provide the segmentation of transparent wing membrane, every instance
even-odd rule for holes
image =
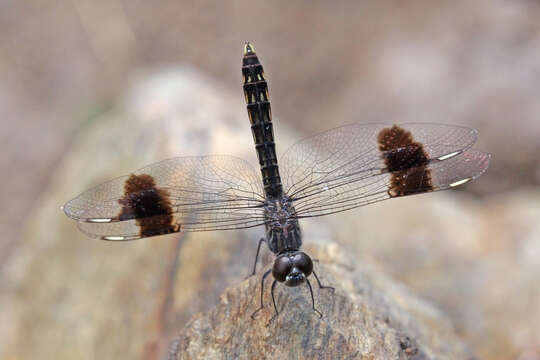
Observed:
[[[442,190],[466,183],[481,175],[489,165],[490,155],[470,148],[478,138],[475,129],[457,126],[434,124],[354,124],[330,130],[300,141],[288,149],[279,161],[281,177],[285,196],[292,201],[295,211],[287,216],[299,218],[325,215],[343,211],[391,198]],[[185,231],[205,231],[238,229],[259,226],[271,221],[266,215],[273,208],[267,205],[260,175],[244,160],[230,156],[206,156],[202,157],[179,157],[156,163],[88,190],[65,205],[64,210],[67,215],[77,220],[80,230],[89,236],[112,241],[130,240]]]
[[[280,170],[286,193],[293,197],[302,196],[303,192],[310,191],[310,187],[341,179],[344,175],[355,174],[374,175],[386,169],[383,155],[379,149],[377,138],[381,131],[392,125],[384,124],[353,124],[329,130],[300,141],[289,148],[280,160]],[[430,159],[436,159],[454,156],[471,147],[477,139],[477,134],[476,130],[464,127],[438,124],[400,124],[399,127],[411,132],[415,141],[421,143]]]
[[[282,179],[287,195],[293,200],[298,217],[318,216],[350,209],[393,197],[446,189],[452,184],[458,185],[458,181],[476,177],[484,171],[489,162],[489,155],[474,151],[464,153],[473,145],[477,138],[477,132],[473,129],[457,126],[433,124],[399,124],[399,129],[412,138],[412,144],[400,146],[388,151],[382,151],[379,136],[384,129],[390,129],[393,125],[379,124],[354,124],[327,131],[300,141],[287,150],[280,160]],[[418,166],[404,166],[400,171],[390,172],[386,161],[391,152],[400,151],[407,154],[421,145],[425,162]],[[397,178],[404,175],[408,179],[400,183]]]
[[[264,224],[263,211],[264,196],[259,176],[246,161],[230,156],[207,156],[205,157],[186,157],[174,158],[153,164],[138,170],[129,175],[117,178],[91,189],[70,201],[63,208],[67,215],[79,221],[79,228],[88,235],[96,237],[122,240],[159,235],[166,233],[182,231],[200,231],[243,228]]]

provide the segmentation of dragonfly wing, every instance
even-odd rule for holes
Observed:
[[[390,126],[383,124],[355,124],[334,129],[306,139],[292,146],[281,158],[282,178],[287,194],[294,202],[298,217],[319,216],[350,209],[392,197],[445,189],[461,180],[473,179],[485,170],[489,162],[489,155],[480,152],[469,150],[476,140],[478,134],[475,130],[458,126],[431,124],[407,124]]]
[[[256,226],[264,223],[263,208],[264,198],[260,179],[250,164],[241,159],[230,156],[205,156],[203,157],[182,157],[165,160],[142,168],[129,175],[117,178],[87,191],[67,203],[64,207],[65,214],[79,222],[79,228],[87,235],[107,240],[130,240],[182,231],[205,231],[223,229],[235,229]]]

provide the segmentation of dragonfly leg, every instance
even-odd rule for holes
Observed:
[[[315,307],[313,292],[312,287],[310,283],[309,279],[306,279],[306,282],[309,289],[312,301],[312,309],[318,314],[321,319],[322,317],[322,313],[318,310]]]
[[[267,276],[271,273],[271,269],[267,271],[266,271],[262,277],[261,282],[260,304],[260,306],[256,311],[252,313],[251,317],[254,319],[255,314],[261,310],[262,310],[264,306],[263,305],[264,286],[264,281]]]
[[[315,272],[316,271],[313,271],[313,275],[314,275],[316,279],[320,289],[329,289],[333,292],[335,291],[334,287],[329,286],[325,286],[321,284],[320,280]]]
[[[259,254],[261,245],[265,240],[264,238],[261,238],[259,241],[257,248],[255,259],[252,272],[250,276],[251,276],[255,275],[256,271],[256,267]]]
[[[275,313],[270,320],[271,323],[279,314],[276,304],[275,298],[274,295],[274,290],[277,283],[277,280],[274,279],[274,280],[271,287],[271,294],[274,307]]]

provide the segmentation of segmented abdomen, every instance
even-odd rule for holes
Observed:
[[[243,81],[243,87],[245,98],[258,158],[262,174],[265,193],[268,198],[275,198],[280,196],[283,192],[278,166],[274,141],[270,101],[269,103],[268,88],[267,83],[264,77],[263,69],[253,48],[249,43],[245,43],[242,69]]]

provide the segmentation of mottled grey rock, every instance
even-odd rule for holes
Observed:
[[[257,304],[258,278],[241,281],[250,272],[257,241],[263,234],[262,229],[169,236],[119,244],[90,240],[78,232],[74,223],[65,217],[59,207],[67,200],[93,185],[171,156],[216,153],[236,155],[256,163],[250,131],[241,94],[232,94],[187,67],[152,75],[136,85],[122,103],[86,124],[56,169],[50,183],[25,219],[25,234],[3,264],[0,280],[0,357],[54,359],[93,358],[156,358],[163,355],[185,324],[182,339],[197,339],[195,323],[218,329],[220,325],[208,319],[208,315],[230,306],[219,301],[226,288],[229,303],[244,303],[246,315],[255,310]],[[388,330],[390,346],[377,347],[376,332],[348,338],[351,348],[359,344],[372,344],[359,350],[368,358],[368,350],[394,352],[396,341],[403,333],[422,356],[468,354],[451,327],[482,359],[533,358],[539,353],[540,291],[537,276],[540,266],[539,240],[540,194],[537,187],[479,199],[463,193],[447,192],[393,200],[312,221],[301,221],[306,247],[321,259],[320,275],[338,289],[334,297],[316,290],[316,301],[325,315],[321,322],[310,312],[307,290],[280,289],[280,304],[290,304],[274,325],[265,327],[272,309],[268,308],[253,322],[248,317],[237,325],[261,327],[270,354],[278,351],[269,337],[280,326],[285,330],[316,328],[323,335],[323,325],[335,332],[332,341],[350,324],[333,320],[341,312],[363,303],[361,329],[374,325]],[[275,117],[279,154],[299,137]],[[432,306],[414,297],[405,286],[449,315],[434,310],[431,317],[424,316]],[[391,312],[390,325],[375,316]],[[265,250],[262,261],[268,266],[273,257]],[[348,253],[345,260],[327,249]],[[424,330],[437,328],[432,338]],[[293,333],[291,344],[300,333]],[[189,345],[178,341],[178,348]]]
[[[265,291],[265,308],[253,319],[249,316],[258,308],[261,273],[228,289],[222,294],[218,305],[210,311],[196,315],[182,331],[171,347],[171,359],[253,359],[257,358],[284,359],[471,359],[471,354],[458,338],[445,315],[428,303],[418,298],[405,287],[393,281],[374,268],[356,261],[342,248],[333,243],[321,242],[309,248],[312,255],[321,260],[315,267],[324,284],[335,286],[335,293],[327,289],[319,289],[312,275],[311,280],[314,287],[315,305],[324,315],[321,319],[311,308],[311,300],[307,286],[290,288],[277,284],[276,297],[280,315],[273,320],[274,311],[271,301],[270,291]],[[271,279],[267,278],[265,289],[269,290]]]
[[[270,354],[279,348],[272,333],[278,331],[284,339],[287,329],[303,329],[289,339],[312,346],[310,352],[319,349],[326,343],[343,345],[342,353],[369,356],[392,354],[431,357],[436,354],[457,358],[468,352],[452,331],[448,319],[398,285],[385,279],[382,271],[354,265],[354,256],[343,258],[329,226],[306,222],[304,228],[306,244],[320,260],[321,277],[336,286],[336,295],[317,292],[317,304],[326,315],[321,322],[311,311],[304,292],[281,292],[280,304],[289,304],[273,326],[265,326],[271,313],[266,308],[254,322],[248,316],[257,306],[258,278],[241,281],[250,271],[257,241],[264,231],[259,230],[174,235],[125,243],[114,243],[92,240],[79,233],[74,222],[64,216],[60,208],[63,203],[87,188],[152,162],[177,155],[227,153],[255,161],[251,135],[241,96],[229,96],[214,83],[189,69],[184,68],[155,75],[133,89],[122,104],[90,122],[59,165],[51,184],[29,214],[24,236],[3,269],[0,298],[3,319],[0,330],[3,335],[2,357],[9,358],[72,359],[79,358],[160,358],[178,333],[196,313],[207,313],[218,304],[218,310],[226,306],[218,300],[227,287],[223,300],[239,305],[248,321],[238,322],[237,326],[255,326],[267,346]],[[276,120],[276,134],[283,149],[297,137],[282,124]],[[263,264],[269,264],[271,257],[267,250],[262,255]],[[215,316],[231,315],[235,312],[214,310]],[[311,344],[322,334],[329,337]],[[291,351],[301,351],[300,347],[290,347]],[[237,306],[235,317],[241,315]],[[350,333],[357,328],[364,331]]]
[[[64,216],[61,205],[88,188],[151,163],[175,156],[215,153],[227,153],[251,159],[255,157],[250,130],[241,95],[229,97],[218,85],[191,68],[176,68],[147,76],[143,75],[115,108],[93,119],[84,127],[58,166],[48,187],[27,217],[24,236],[2,268],[0,300],[0,333],[2,337],[1,358],[71,359],[79,358],[135,358],[160,353],[169,340],[167,333],[185,323],[193,313],[211,308],[224,288],[249,271],[248,262],[237,264],[244,272],[232,266],[232,275],[205,268],[208,262],[216,269],[224,268],[227,261],[223,247],[230,247],[231,251],[247,238],[238,232],[162,237],[127,243],[114,243],[89,239],[79,232],[75,222]],[[204,259],[200,244],[214,250]]]
[[[530,188],[494,195],[481,200],[463,192],[448,192],[424,195],[389,201],[323,220],[334,237],[362,262],[370,262],[395,279],[404,283],[418,295],[436,305],[450,316],[458,332],[482,359],[540,359],[540,282],[538,278],[540,264],[540,188]],[[477,182],[482,183],[482,177]]]

